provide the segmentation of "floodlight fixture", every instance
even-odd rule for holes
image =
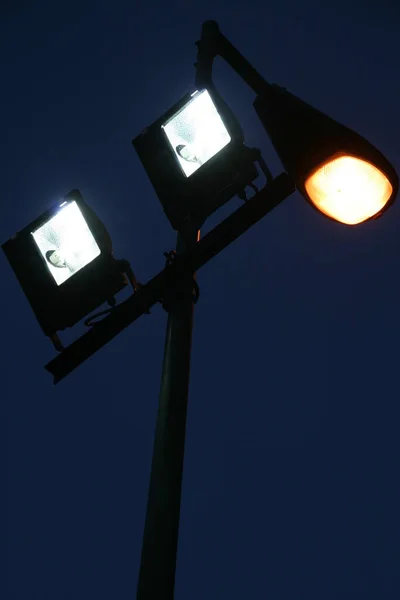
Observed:
[[[117,260],[113,257],[111,239],[102,222],[84,201],[82,196],[78,190],[73,190],[39,217],[1,246],[10,264],[16,275],[44,333],[53,339],[59,331],[72,326],[103,303],[111,301],[116,293],[123,289],[127,284],[125,263]]]
[[[176,114],[171,117],[162,127],[172,148],[177,154],[178,161],[185,176],[189,177],[210,160],[231,141],[231,137],[208,91],[203,89],[201,92],[194,94],[187,104]]]
[[[133,140],[133,145],[144,167],[168,218],[175,229],[180,230],[184,223],[190,221],[200,226],[208,216],[234,196],[242,191],[258,177],[258,171],[255,165],[258,154],[244,145],[243,133],[235,117],[214,88],[210,86],[188,94],[161,117]]]

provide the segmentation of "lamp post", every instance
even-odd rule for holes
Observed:
[[[180,512],[181,494],[189,382],[194,300],[194,274],[190,268],[183,268],[175,284],[169,290],[164,302],[168,315],[164,355],[149,488],[137,593],[138,600],[154,598],[173,598]],[[184,232],[178,234],[177,239],[176,253],[178,257],[196,244],[199,238],[199,233],[195,227],[189,226]]]
[[[127,261],[117,261],[112,257],[111,243],[105,229],[85,205],[76,189],[57,207],[56,214],[47,214],[2,246],[45,333],[50,336],[59,354],[45,366],[57,383],[159,301],[168,313],[167,331],[137,595],[138,600],[173,600],[179,524],[194,304],[199,295],[194,273],[297,189],[313,207],[329,218],[347,225],[355,225],[381,216],[395,200],[399,185],[397,174],[386,158],[363,137],[302,101],[282,88],[267,82],[222,34],[214,21],[203,23],[196,65],[196,92],[185,97],[133,140],[133,144],[173,228],[178,232],[176,251],[168,255],[166,267],[143,286],[138,284]],[[256,94],[255,109],[287,172],[273,178],[259,150],[246,146],[239,122],[217,91],[212,78],[213,61],[219,55],[234,69]],[[91,329],[65,349],[55,332],[73,324],[106,301],[111,305],[105,318],[94,323],[87,319]],[[236,195],[246,202],[200,240],[200,229],[206,218]],[[70,236],[71,245],[60,242],[54,222],[65,222],[67,213],[77,217]],[[135,294],[117,306],[113,296],[130,280]],[[260,191],[254,183],[261,171],[265,176],[266,184]],[[83,246],[77,243],[77,231],[85,232]],[[48,293],[47,313],[39,301]],[[66,311],[62,319],[58,318],[55,311],[61,307]],[[74,311],[68,311],[72,300],[77,298]],[[247,197],[248,187],[256,191],[252,198]]]

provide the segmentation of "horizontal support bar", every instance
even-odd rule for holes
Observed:
[[[196,245],[190,253],[182,257],[192,269],[196,271],[224,249],[259,221],[275,207],[295,191],[295,185],[292,179],[286,173],[282,173],[269,184],[261,190],[251,199],[245,203],[201,239]]]
[[[163,298],[165,292],[167,273],[164,268],[132,296],[114,308],[110,314],[92,326],[90,330],[67,347],[46,365],[45,369],[53,375],[55,384],[65,377],[137,319]],[[188,253],[176,258],[172,266],[168,268],[168,273],[173,276],[174,269],[178,277],[182,268],[189,268],[195,272],[262,218],[296,190],[292,180],[286,173],[282,173],[254,196],[202,238]]]

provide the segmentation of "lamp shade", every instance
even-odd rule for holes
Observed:
[[[294,178],[297,188],[312,206],[330,218],[346,224],[353,225],[378,217],[391,205],[397,193],[399,184],[397,173],[381,152],[360,135],[304,102],[281,87],[271,85],[263,96],[258,96],[254,103],[255,109],[268,134],[275,149],[288,173]]]
[[[127,282],[119,263],[112,255],[111,240],[102,222],[84,201],[78,190],[74,190],[2,245],[3,250],[45,334],[51,336],[57,332],[73,325],[126,286]]]

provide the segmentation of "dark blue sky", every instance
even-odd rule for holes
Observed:
[[[388,600],[400,598],[400,469],[398,366],[400,271],[399,236],[400,204],[396,204],[380,220],[353,228],[336,224],[314,212],[297,192],[199,273],[201,299],[196,310],[179,553],[175,599]],[[269,80],[279,84],[368,137],[400,171],[398,55],[399,10],[394,2],[339,2],[325,4],[316,1],[263,3],[259,0],[182,2],[73,1],[66,3],[14,1],[0,7],[1,103],[1,243],[76,186],[110,229],[116,257],[129,259],[143,282],[163,267],[163,251],[173,248],[175,237],[130,142],[134,137],[194,86],[195,45],[203,19],[216,18],[225,34]],[[1,398],[8,415],[9,600],[127,600],[135,597],[167,314],[157,306],[55,388],[43,367],[55,354],[49,341],[44,337],[4,255],[0,259],[1,280],[2,350]],[[253,93],[221,62],[215,68],[216,86],[241,120],[248,145],[260,147],[275,175],[282,169],[252,108]],[[205,231],[241,203],[234,200],[207,223]],[[67,343],[84,331],[80,326],[61,335]]]

